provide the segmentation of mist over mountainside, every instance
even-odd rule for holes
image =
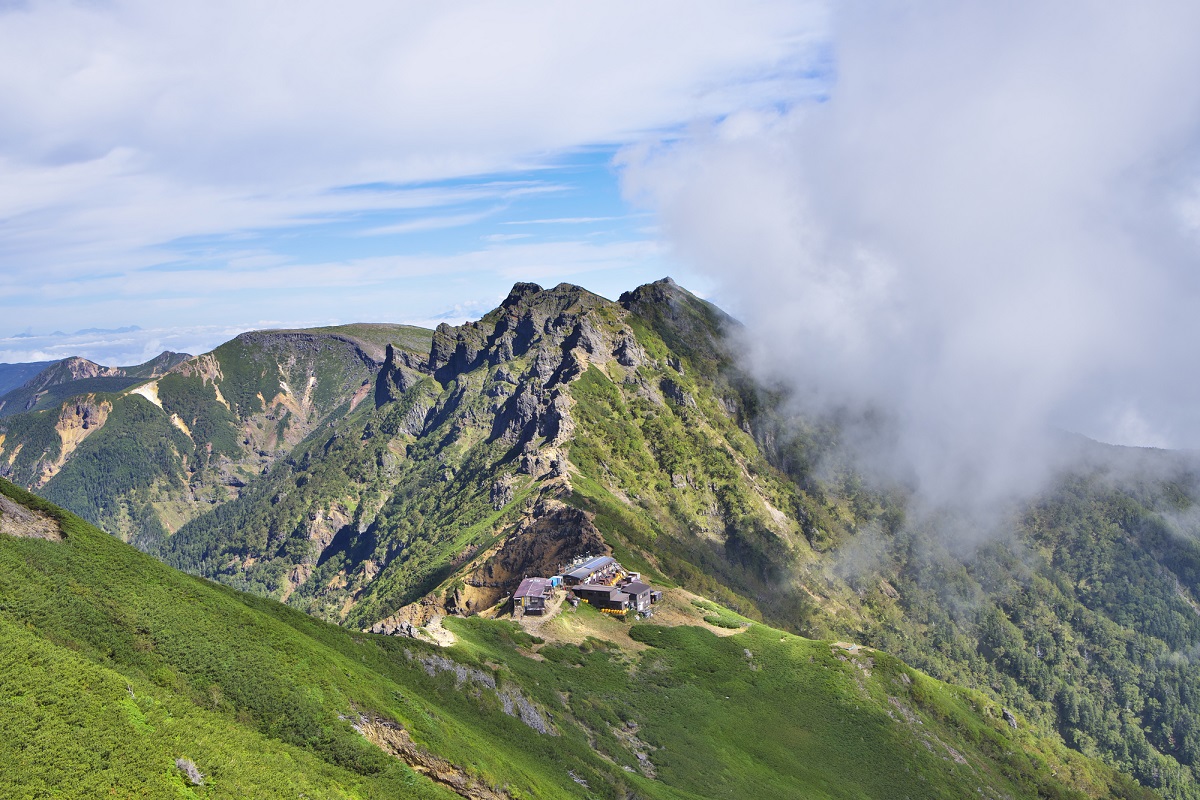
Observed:
[[[1187,364],[1196,338],[1200,96],[1191,78],[1200,68],[1200,50],[1188,32],[1200,25],[1200,6],[1175,0],[1109,4],[1017,0],[1002,7],[971,3],[898,4],[838,3],[832,13],[837,45],[836,74],[823,101],[749,110],[630,147],[618,158],[625,194],[662,220],[663,240],[748,324],[742,347],[757,378],[785,385],[804,414],[843,410],[869,455],[860,466],[908,483],[939,505],[1002,504],[1035,493],[1062,468],[1052,430],[1064,427],[1107,442],[1176,448],[1200,447],[1200,387]],[[879,417],[887,419],[887,437],[876,436]]]
[[[386,325],[248,333],[151,381],[115,393],[91,392],[55,407],[0,419],[0,471],[178,567],[360,629],[390,631],[437,616],[490,616],[524,575],[601,548],[665,586],[681,585],[755,619],[807,636],[867,643],[1009,706],[1038,731],[1116,766],[1167,797],[1199,798],[1200,686],[1200,517],[1197,461],[1188,454],[1111,447],[1064,435],[1058,440],[1061,457],[1029,496],[938,505],[893,472],[868,470],[862,429],[887,442],[889,419],[798,411],[790,387],[755,380],[733,319],[666,279],[608,300],[578,287],[517,284],[502,305],[475,322],[434,331]]]

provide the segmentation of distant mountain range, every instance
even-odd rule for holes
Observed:
[[[88,392],[119,392],[130,386],[164,374],[175,366],[191,358],[189,354],[166,351],[143,364],[127,367],[104,367],[84,358],[73,357],[51,362],[41,362],[45,366],[15,388],[7,390],[0,398],[0,417],[47,407],[64,399]],[[6,375],[16,376],[28,370],[11,369],[0,373],[0,380]],[[25,365],[9,365],[34,367],[38,364]]]
[[[50,337],[63,337],[75,335],[114,334],[137,332],[142,330],[141,326],[134,325],[110,329],[98,328],[89,328],[77,330],[72,333],[68,333],[61,331],[56,331],[43,335]],[[28,331],[14,334],[10,338],[18,339],[25,338],[37,338],[42,335],[32,333]]]
[[[779,390],[757,383],[726,334],[739,323],[667,279],[629,291],[614,302],[572,285],[517,284],[502,304],[475,322],[429,330],[385,323],[246,333],[199,357],[165,353],[155,366],[107,369],[78,359],[58,362],[0,398],[0,473],[176,567],[264,596],[359,631],[417,631],[443,618],[493,617],[524,575],[545,574],[578,554],[611,553],[658,584],[689,590],[744,618],[812,638],[870,645],[974,692],[1037,734],[1108,763],[1168,798],[1200,798],[1200,667],[1190,655],[1200,649],[1200,561],[1197,464],[1190,455],[1081,444],[1079,465],[1032,501],[1013,507],[998,533],[968,551],[945,533],[973,520],[911,515],[907,488],[871,485],[842,454],[838,419],[797,416]],[[1118,790],[1073,775],[1070,791],[1104,797]]]

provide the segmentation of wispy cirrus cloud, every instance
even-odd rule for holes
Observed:
[[[779,0],[742,4],[671,2],[649,5],[623,0],[596,6],[535,2],[504,6],[475,1],[446,6],[372,0],[345,9],[305,0],[286,7],[261,2],[113,0],[102,4],[51,0],[0,8],[0,312],[23,324],[55,317],[58,306],[17,304],[12,297],[95,295],[101,300],[89,313],[111,313],[103,297],[117,283],[157,284],[150,270],[180,261],[236,287],[221,265],[249,242],[302,270],[341,250],[344,260],[395,253],[465,251],[490,232],[481,226],[526,217],[608,217],[619,198],[595,199],[594,182],[614,180],[589,153],[750,105],[778,102],[812,90],[827,35],[823,4]],[[126,309],[121,320],[135,318],[142,309]],[[499,204],[508,214],[486,213]]]
[[[80,336],[53,336],[41,325],[27,335],[0,339],[0,362],[43,360],[78,354],[106,364],[141,363],[166,348],[200,354],[246,329],[266,327],[300,327],[361,321],[398,322],[433,326],[443,321],[462,322],[496,306],[516,280],[553,283],[571,279],[611,298],[643,280],[645,272],[660,276],[667,271],[662,246],[650,241],[614,241],[572,240],[548,242],[522,239],[478,243],[476,247],[443,254],[413,253],[298,263],[280,259],[275,254],[244,252],[236,258],[211,264],[179,263],[144,269],[132,274],[114,272],[76,283],[35,284],[16,288],[9,296],[12,302],[32,306],[52,304],[65,319],[82,319],[89,315],[109,319],[126,319],[134,308],[139,319],[163,320],[134,331]],[[229,304],[230,296],[251,299],[249,304]],[[10,319],[14,335],[26,327]]]
[[[620,219],[628,219],[630,215],[624,215],[619,217],[615,216],[589,217],[565,217],[536,219],[516,220],[505,222],[506,225],[573,225],[590,224],[600,222],[608,222]]]
[[[422,217],[377,227],[369,228],[359,231],[357,235],[368,236],[393,235],[460,227],[476,223],[493,215],[498,212],[500,208],[492,208],[477,212],[453,215]]]

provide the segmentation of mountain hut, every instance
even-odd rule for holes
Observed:
[[[600,556],[589,560],[564,574],[563,579],[564,584],[569,587],[593,582],[619,567],[615,559],[609,556]]]
[[[579,599],[592,605],[602,610],[622,612],[630,608],[630,595],[618,587],[598,584],[580,584],[571,588]]]
[[[548,599],[552,596],[553,587],[550,579],[539,577],[526,577],[513,595],[514,613],[523,613],[542,614],[545,610]]]

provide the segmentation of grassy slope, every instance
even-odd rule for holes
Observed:
[[[835,430],[780,423],[703,335],[681,340],[679,330],[718,332],[701,303],[684,299],[675,303],[634,303],[639,341],[657,359],[676,352],[684,382],[691,374],[695,406],[648,404],[627,381],[610,381],[594,368],[573,386],[579,428],[570,457],[584,475],[575,480],[575,504],[597,513],[597,523],[618,550],[646,552],[671,579],[794,631],[869,642],[956,684],[977,687],[1019,710],[1046,733],[1057,733],[1079,751],[1103,758],[1171,797],[1200,798],[1200,723],[1196,722],[1200,665],[1186,656],[1200,641],[1200,545],[1192,519],[1198,494],[1195,476],[1151,467],[1136,470],[1143,483],[1097,475],[1067,479],[1029,508],[1015,512],[1010,536],[997,538],[973,553],[951,552],[935,525],[905,524],[903,498],[871,491],[847,468],[826,462],[824,480],[813,480],[812,469]],[[712,401],[732,396],[754,426],[756,442],[742,434]],[[802,539],[771,523],[763,498],[798,522]]]
[[[178,573],[0,480],[2,493],[60,517],[66,537],[61,543],[0,537],[0,765],[10,795],[264,797],[302,792],[309,797],[434,797],[448,794],[360,738],[339,716],[363,711],[400,721],[418,743],[515,797],[961,797],[982,787],[984,796],[1073,796],[1048,773],[1052,767],[1095,795],[1107,793],[1114,776],[1103,767],[1006,727],[989,701],[931,680],[878,653],[867,668],[866,653],[844,661],[826,644],[799,639],[762,626],[723,640],[701,630],[637,626],[630,633],[650,647],[637,657],[592,640],[583,647],[542,645],[538,661],[521,654],[538,645],[506,623],[470,619],[452,623],[462,642],[446,652],[409,640],[353,634],[273,603]],[[471,677],[457,687],[453,671],[426,670],[419,658],[447,655],[510,692],[519,691],[551,719],[560,736],[541,735],[503,712],[498,695]],[[640,776],[634,754],[615,731],[635,731],[658,770],[657,781]],[[208,778],[202,787],[185,786],[174,759],[191,758]],[[922,717],[920,726],[897,719],[901,705]],[[946,744],[966,757],[966,765],[950,760]]]
[[[353,323],[313,329],[315,331],[344,334],[383,347],[390,343],[402,349],[424,356],[428,354],[434,331],[422,327],[407,325],[375,323]]]

